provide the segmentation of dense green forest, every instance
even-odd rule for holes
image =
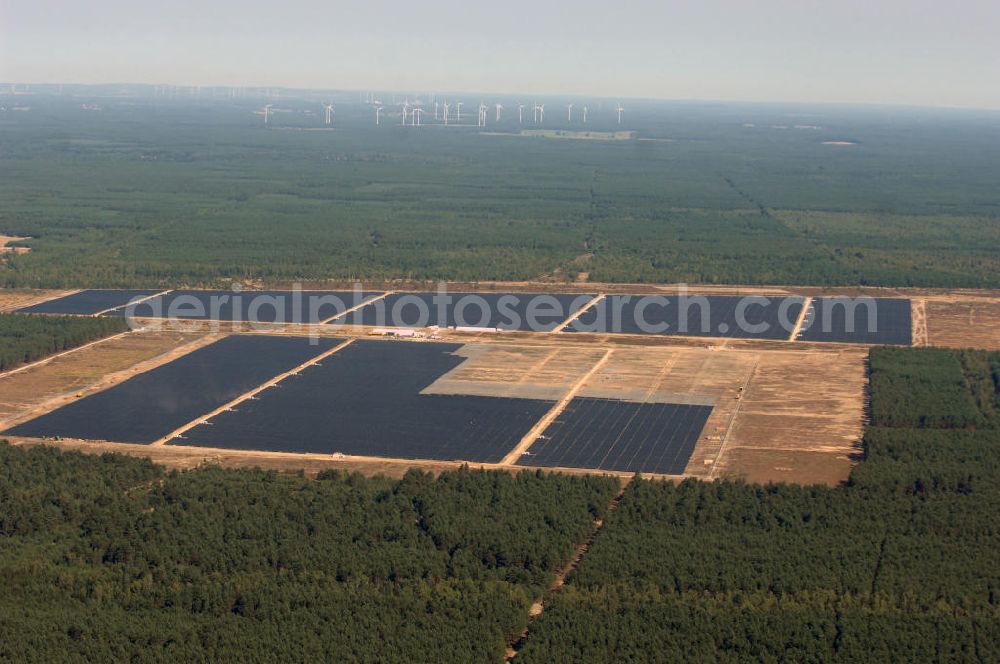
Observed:
[[[375,128],[369,108],[350,98],[339,102],[334,130],[318,132],[318,102],[284,97],[268,128],[255,113],[265,101],[146,98],[88,99],[81,90],[72,98],[33,96],[30,111],[0,113],[0,233],[28,237],[29,254],[6,256],[0,270],[0,285],[39,287],[219,286],[233,279],[276,284],[300,280],[473,280],[571,279],[586,271],[592,281],[1000,287],[1000,117],[993,113],[726,104],[635,103],[627,115],[633,141],[592,141],[482,134],[475,128],[401,127],[395,119]],[[610,129],[611,113],[593,112],[592,130]],[[510,117],[495,130],[512,133],[520,128]],[[87,100],[101,111],[80,109]]]
[[[840,488],[745,484],[737,481],[668,483],[634,480],[578,568],[530,632],[517,661],[536,662],[620,661],[872,661],[933,661],[988,662],[1000,660],[1000,413],[1000,353],[925,349],[874,349],[871,354],[873,421],[865,436],[865,460],[855,468],[847,486]]]
[[[108,317],[43,316],[0,314],[0,371],[10,370],[16,367],[106,336],[127,330],[128,326],[126,320]]]
[[[224,470],[210,467],[177,475],[147,462],[115,455],[87,456],[40,447],[22,449],[0,444],[0,576],[5,582],[0,604],[0,659],[46,661],[192,660],[466,662],[498,661],[526,624],[530,603],[552,581],[552,570],[569,560],[576,543],[585,539],[619,487],[616,479],[458,470],[435,478],[414,470],[400,481],[330,472],[315,480],[255,470]]]
[[[1000,655],[1000,353],[927,349],[874,349],[871,356],[873,420],[864,440],[866,457],[843,487],[633,480],[612,514],[605,513],[620,484],[615,479],[526,472],[517,475],[464,469],[436,477],[413,470],[400,480],[327,471],[315,479],[258,470],[226,470],[211,466],[180,473],[119,455],[93,456],[0,444],[0,656],[10,660],[216,659],[497,662],[529,623],[529,607],[602,518],[605,524],[565,586],[550,593],[516,660],[531,662],[636,661],[938,661],[991,662]],[[906,392],[942,395],[915,412]]]

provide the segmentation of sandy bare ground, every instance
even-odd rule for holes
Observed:
[[[21,308],[66,295],[76,291],[66,290],[11,289],[0,289],[0,312],[11,312]]]
[[[742,477],[755,481],[779,481],[834,484],[846,479],[853,464],[858,459],[865,421],[866,349],[843,349],[825,351],[760,353],[753,377],[741,399],[740,411],[733,424],[725,449],[714,470],[716,477]]]
[[[12,247],[7,245],[10,243],[24,241],[32,238],[23,237],[0,235],[0,253],[12,253],[22,255],[30,252],[32,250],[28,247]]]
[[[926,326],[927,344],[934,346],[961,348],[976,348],[988,350],[1000,350],[1000,299],[928,299],[925,305],[926,311]]]

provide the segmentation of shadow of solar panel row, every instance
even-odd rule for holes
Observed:
[[[111,313],[137,317],[275,323],[293,323],[316,324],[324,321],[381,294],[377,292],[325,291],[247,291],[236,293],[229,291],[175,290],[158,297],[152,298],[131,307],[123,308]]]
[[[804,299],[800,297],[720,296],[706,296],[608,295],[565,328],[571,332],[613,333],[782,340],[788,339],[795,327]]]
[[[885,298],[859,298],[831,297],[814,299],[803,323],[803,328],[798,337],[801,341],[901,345],[912,345],[911,303],[909,299]]]
[[[287,337],[235,335],[194,351],[172,362],[136,376],[104,391],[94,394],[6,431],[10,435],[33,437],[61,437],[133,443],[151,443],[274,377],[307,361],[340,342],[336,339],[321,339],[318,345],[303,337]]]
[[[395,327],[425,327],[436,325],[443,328],[452,326],[465,327],[494,328],[508,330],[548,332],[552,330],[593,299],[593,295],[507,293],[410,293],[396,292],[332,322],[336,324]]]
[[[261,392],[256,399],[241,403],[235,412],[224,412],[188,432],[185,439],[171,441],[171,445],[190,445],[234,449],[370,456],[397,458],[499,462],[549,409],[554,402],[528,399],[419,394],[432,382],[461,363],[463,358],[453,354],[461,345],[440,343],[417,343],[359,340],[277,385]]]
[[[645,472],[678,475],[682,474],[712,410],[712,406],[654,403],[639,403],[593,398],[574,398],[567,407],[518,461],[519,465],[548,467],[581,468],[634,472]]]
[[[94,315],[127,304],[134,298],[141,298],[150,296],[162,291],[158,290],[114,290],[90,289],[19,309],[17,313],[36,313],[53,314]]]

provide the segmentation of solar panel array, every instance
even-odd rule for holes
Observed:
[[[775,340],[789,340],[805,300],[798,296],[608,295],[571,320],[595,296],[582,294],[393,292],[383,297],[378,292],[330,291],[219,291],[179,290],[152,297],[127,310],[123,307],[131,298],[152,295],[157,291],[132,290],[128,291],[90,290],[21,309],[22,313],[95,314],[120,306],[112,314],[142,317],[275,323],[323,323],[377,327],[454,327],[549,332],[565,324],[565,332]],[[912,342],[910,304],[908,299],[831,297],[814,299],[798,338],[802,341],[908,345]]]
[[[911,304],[909,299],[877,298],[843,298],[832,297],[813,299],[798,339],[803,341],[901,345],[912,345],[912,336]]]
[[[426,327],[434,325],[443,328],[455,326],[543,332],[551,331],[593,299],[593,295],[505,293],[413,293],[395,292],[354,312],[335,320],[333,324],[342,324],[387,327]]]
[[[380,294],[376,292],[348,291],[249,291],[243,292],[191,290],[176,290],[145,301],[131,308],[118,310],[116,314],[140,317],[253,322],[268,323],[295,323],[314,324],[323,322],[367,301]]]
[[[531,466],[597,469],[632,472],[645,472],[678,475],[682,474],[712,410],[712,406],[659,403],[638,403],[606,399],[574,398],[559,416],[531,446],[517,463]]]
[[[465,359],[454,354],[461,344],[360,341],[354,343],[258,395],[255,400],[242,402],[235,412],[222,412],[209,423],[190,430],[184,440],[174,440],[170,444],[239,449],[330,454],[337,453],[395,458],[499,462],[552,406],[553,401],[473,396],[420,394],[421,390]]]
[[[59,314],[72,315],[95,315],[117,307],[126,305],[134,298],[143,298],[162,292],[158,290],[116,290],[90,289],[22,308],[19,313]]]
[[[794,328],[804,300],[798,296],[776,298],[725,296],[665,296],[609,295],[585,312],[565,329],[572,332],[586,332],[736,338],[752,338],[777,340],[788,339]]]
[[[304,337],[249,335],[234,335],[223,339],[105,390],[91,395],[3,432],[11,435],[31,437],[60,437],[146,444],[153,442],[230,401],[238,396],[332,348],[342,340],[326,338],[314,343]]]

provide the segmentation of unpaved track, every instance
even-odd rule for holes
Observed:
[[[572,314],[558,326],[551,331],[551,333],[559,333],[575,321],[584,313],[599,303],[606,296],[602,293],[600,293],[582,307]]]
[[[621,483],[621,488],[611,500],[605,512],[604,518],[595,520],[593,530],[587,539],[578,545],[569,561],[557,572],[553,581],[545,593],[535,601],[531,607],[528,623],[515,643],[508,646],[505,661],[510,662],[523,647],[526,642],[533,624],[544,612],[547,597],[563,586],[568,575],[573,572],[599,535],[607,520],[617,508],[631,479],[624,479]]]

